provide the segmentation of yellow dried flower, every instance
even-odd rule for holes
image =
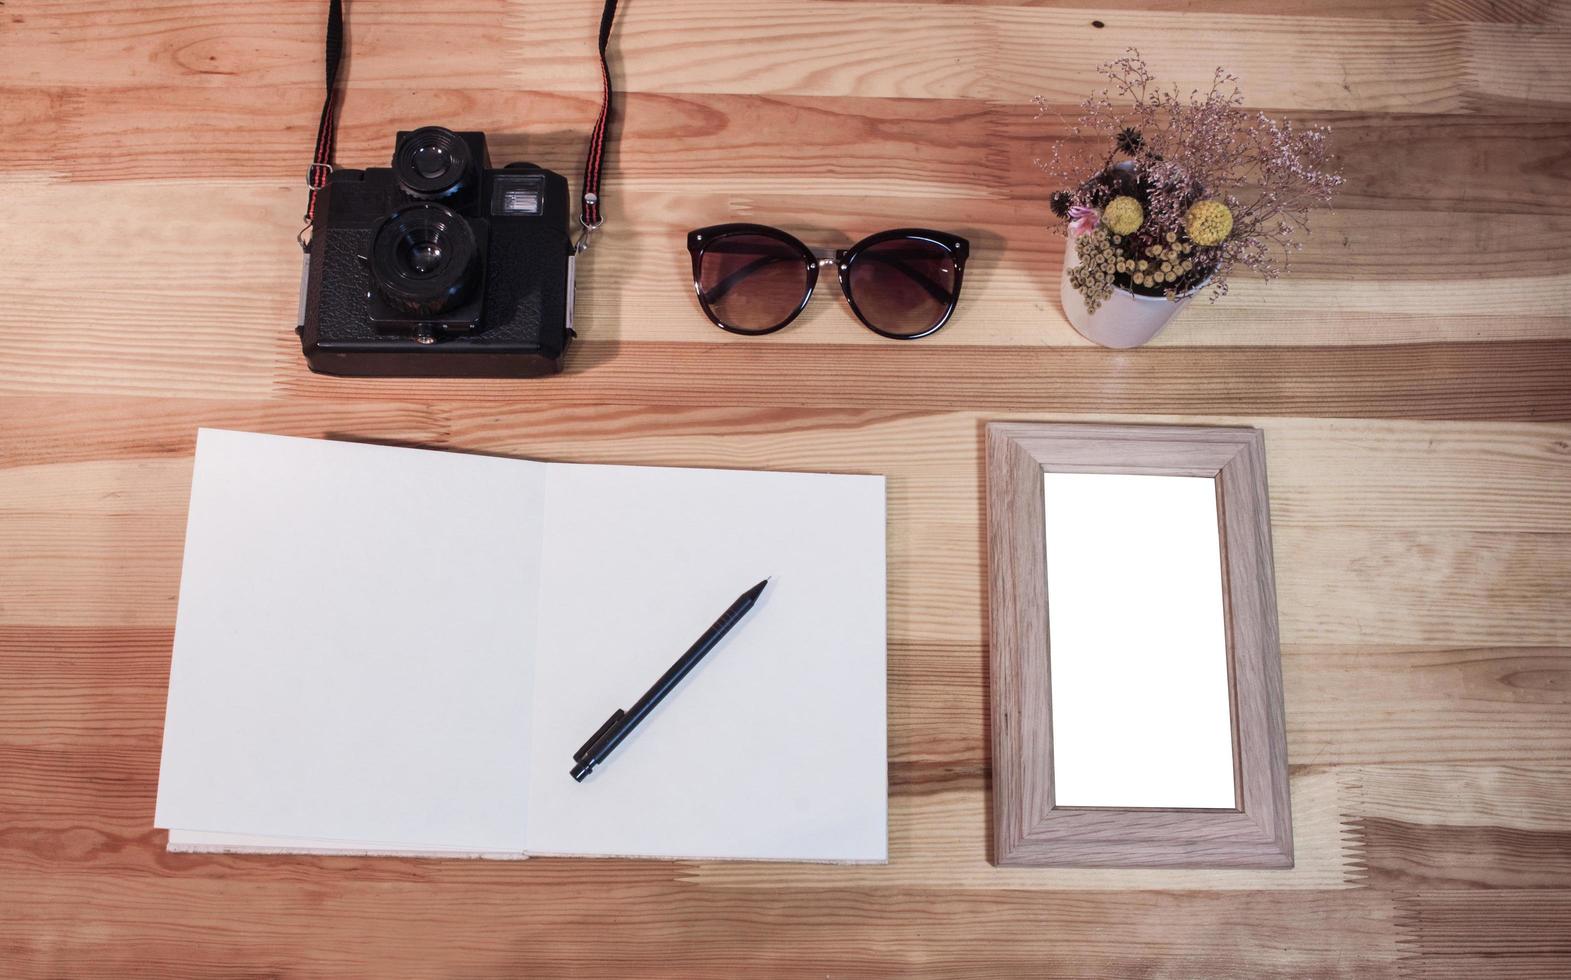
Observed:
[[[1144,219],[1143,208],[1137,200],[1127,195],[1120,195],[1109,201],[1104,210],[1102,220],[1114,235],[1126,235],[1131,234],[1140,228]]]
[[[1184,225],[1189,237],[1200,245],[1209,246],[1217,245],[1226,240],[1233,227],[1233,215],[1224,203],[1215,199],[1206,199],[1193,204],[1185,214]]]

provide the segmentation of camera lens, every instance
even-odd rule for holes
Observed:
[[[408,263],[415,275],[420,276],[428,275],[439,269],[443,254],[440,242],[422,242],[410,244]]]
[[[456,133],[441,127],[425,127],[409,134],[400,142],[393,159],[393,168],[397,181],[404,191],[414,197],[430,199],[450,196],[465,187],[471,175],[471,159],[467,145]]]
[[[417,316],[441,314],[467,301],[478,278],[478,243],[467,221],[442,204],[422,203],[399,209],[383,220],[374,233],[370,259],[371,276],[377,289],[396,309]]]
[[[435,145],[418,146],[413,152],[412,160],[415,171],[423,178],[438,178],[447,172],[451,161],[451,156],[445,148]]]

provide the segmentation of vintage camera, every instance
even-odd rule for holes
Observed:
[[[303,279],[298,333],[311,370],[334,375],[515,377],[557,373],[572,337],[574,259],[567,180],[558,174],[525,162],[491,169],[484,134],[431,126],[398,134],[391,169],[333,170],[318,196]]]

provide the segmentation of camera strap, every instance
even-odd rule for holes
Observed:
[[[342,0],[330,0],[326,32],[325,87],[326,93],[320,117],[313,159],[307,173],[308,202],[304,217],[305,226],[297,237],[303,249],[310,250],[306,236],[314,221],[318,196],[333,169],[332,160],[336,132],[337,90],[337,77],[342,56],[344,30]]]
[[[612,104],[613,92],[607,60],[607,49],[618,0],[605,0],[598,36],[598,52],[602,81],[602,101],[596,124],[592,132],[584,168],[584,172],[580,221],[582,232],[576,246],[578,253],[587,250],[592,235],[603,224],[599,196],[604,147]]]
[[[307,173],[308,201],[304,217],[305,225],[298,237],[302,249],[309,250],[309,241],[306,236],[314,220],[318,197],[332,172],[339,97],[337,82],[344,44],[343,0],[329,0],[326,39],[325,77],[326,93],[319,123],[313,159]],[[605,0],[598,35],[598,52],[603,90],[602,101],[585,160],[579,221],[582,230],[574,248],[580,253],[587,250],[592,235],[603,223],[600,198],[601,176],[609,119],[612,110],[613,92],[607,60],[607,50],[618,0]]]

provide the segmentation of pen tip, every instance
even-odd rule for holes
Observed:
[[[745,595],[755,600],[761,595],[765,588],[770,582],[772,578],[766,578],[749,590]]]

